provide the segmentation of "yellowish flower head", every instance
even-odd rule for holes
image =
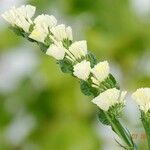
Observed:
[[[80,59],[81,57],[85,57],[87,54],[87,43],[84,39],[83,41],[77,41],[72,44],[69,48],[69,50],[73,55],[76,59]]]
[[[21,7],[15,8],[17,7],[12,7],[11,9],[7,11],[2,14],[2,17],[13,26],[15,26],[15,25],[21,28],[26,32],[29,32],[30,25],[34,22],[31,21],[31,17],[32,18],[34,14],[36,9],[35,7],[30,5],[25,5],[27,6],[22,5]]]
[[[73,74],[80,79],[85,80],[87,80],[90,74],[91,69],[90,64],[90,62],[85,60],[81,62],[76,64],[77,65],[75,65],[73,70],[74,70]]]
[[[63,47],[58,45],[58,46],[54,44],[52,44],[48,49],[46,53],[46,54],[51,56],[58,60],[62,60],[64,58],[65,54],[65,48],[63,48]]]
[[[95,78],[92,78],[93,81],[96,85],[97,81],[100,83],[105,80],[108,76],[110,71],[109,70],[109,65],[107,61],[102,61],[104,62],[99,62],[98,64],[94,66],[94,69],[93,67],[91,71],[94,77]]]
[[[56,26],[57,22],[56,18],[52,15],[46,15],[42,14],[42,15],[37,16],[34,21],[35,26],[34,27],[33,31],[32,32],[29,36],[30,38],[36,40],[36,41],[44,43],[45,39],[49,33],[49,31],[52,27]]]
[[[132,97],[136,102],[139,106],[141,110],[145,111],[146,113],[150,108],[150,88],[146,87],[148,88],[140,88],[135,91],[132,95]]]
[[[100,94],[91,101],[103,110],[106,111],[108,111],[109,107],[113,106],[114,104],[119,103],[119,102],[124,103],[124,99],[126,95],[127,92],[125,91],[121,91],[115,88],[111,88],[113,89],[109,89]]]
[[[50,32],[51,31],[55,38],[58,42],[62,41],[66,39],[68,39],[72,41],[73,39],[72,32],[72,28],[69,26],[67,27],[63,24],[59,25],[58,25],[52,28],[51,28]]]

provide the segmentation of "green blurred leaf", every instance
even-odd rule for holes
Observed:
[[[92,62],[91,63],[91,67],[93,68],[97,63],[97,60],[95,55],[93,53],[89,52],[88,52],[87,56],[86,56],[88,61]]]
[[[95,88],[91,87],[91,84],[89,82],[82,80],[80,82],[80,88],[83,94],[89,96],[94,96],[94,97],[98,95],[99,93],[99,91]]]
[[[68,73],[72,74],[73,70],[73,66],[71,62],[65,58],[66,59],[60,60],[59,59],[58,63],[60,66],[62,72],[64,73]]]
[[[37,42],[37,43],[40,48],[42,52],[46,53],[47,49],[50,47],[48,46],[47,46],[44,44],[40,42]]]
[[[98,111],[98,118],[101,123],[105,125],[110,125],[111,124],[109,120],[108,120],[106,115],[104,111],[103,110],[99,108]]]

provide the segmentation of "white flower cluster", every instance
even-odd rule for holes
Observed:
[[[63,72],[70,73],[78,78],[81,82],[80,86],[82,91],[86,95],[94,95],[95,98],[91,101],[95,104],[109,116],[110,118],[115,115],[118,116],[123,107],[125,103],[125,97],[127,93],[126,91],[122,91],[116,88],[118,87],[116,81],[110,73],[109,65],[107,61],[100,62],[96,64],[96,60],[94,56],[89,52],[88,53],[87,42],[85,40],[73,42],[72,28],[63,24],[57,24],[56,18],[52,15],[43,14],[36,17],[33,21],[31,20],[34,14],[36,9],[34,6],[28,5],[23,6],[17,8],[13,7],[8,11],[1,15],[5,20],[11,24],[14,30],[19,32],[18,33],[29,40],[29,41],[33,41],[37,43],[43,52],[44,51],[47,55],[54,57],[58,62]],[[128,132],[121,126],[117,120],[110,120],[104,115],[98,115],[102,123],[105,124],[104,119],[108,120],[114,132],[115,132],[124,140],[127,145],[128,146],[124,148],[134,148],[136,147],[133,142],[129,132]],[[139,106],[142,111],[146,112],[150,111],[150,88],[141,88],[136,91],[132,96]]]
[[[34,15],[35,11],[35,7],[30,5],[26,5],[25,7],[24,5],[18,8],[14,7],[8,11],[5,12],[2,16],[7,22],[11,23],[12,26],[15,26],[21,28],[26,32],[29,33],[29,38],[42,43],[45,43],[45,39],[48,37],[52,42],[53,43],[48,49],[46,54],[47,54],[54,57],[55,59],[60,60],[64,59],[64,57],[74,62],[75,61],[87,55],[87,45],[86,41],[80,41],[72,43],[73,39],[72,32],[72,30],[70,26],[66,27],[64,24],[58,25],[57,26],[57,21],[55,17],[52,15],[48,15],[44,14],[37,16],[32,22],[31,17]],[[63,46],[65,39],[68,43],[70,40],[72,44],[68,45],[68,48],[67,48]],[[33,30],[30,32],[29,30],[32,24]]]
[[[102,82],[107,78],[110,72],[109,69],[109,65],[107,61],[100,62],[92,68],[90,66],[90,62],[88,61],[83,60],[82,62],[78,63],[74,66],[74,75],[78,77],[78,78],[86,81],[89,77],[90,73],[91,74],[92,86],[94,87],[98,87],[100,84]]]
[[[150,88],[146,87],[148,88],[140,88],[135,91],[132,95],[132,97],[136,102],[139,106],[141,110],[145,111],[143,112],[148,112],[146,111],[150,110]]]
[[[18,27],[23,29],[24,31],[28,33],[29,37],[30,38],[38,42],[45,44],[47,39],[50,40],[49,48],[47,49],[46,54],[51,56],[55,58],[57,60],[61,60],[65,59],[69,60],[73,65],[74,63],[73,70],[73,75],[82,80],[87,81],[90,79],[92,83],[91,84],[92,87],[99,88],[100,84],[108,77],[110,72],[109,67],[109,65],[107,61],[100,62],[92,68],[91,67],[91,63],[90,61],[86,59],[88,54],[87,46],[87,42],[85,40],[73,42],[72,28],[69,26],[67,27],[63,24],[57,25],[57,21],[55,17],[52,15],[43,14],[38,16],[32,22],[31,17],[34,15],[35,11],[35,7],[30,5],[24,6],[24,5],[18,8],[13,7],[13,8],[3,14],[2,17],[7,21],[12,24],[12,26]],[[115,89],[109,89],[102,93],[93,100],[93,103],[97,104],[100,108],[104,110],[108,110],[108,108],[118,102],[118,99],[123,100],[124,96],[125,96],[126,92],[122,92],[122,93],[118,90],[114,88]],[[32,31],[30,28],[32,24]]]
[[[109,73],[109,65],[107,61],[100,62],[92,68],[90,66],[90,62],[85,60],[83,60],[83,61],[79,63],[74,66],[74,75],[83,80],[87,80],[91,73],[91,78],[93,83],[92,86],[94,87],[98,87],[100,84],[102,82],[108,77]],[[126,91],[121,91],[115,88],[111,88],[113,89],[108,89],[102,93],[101,93],[91,101],[102,109],[102,110],[107,111],[108,111],[109,108],[117,103],[121,103],[124,104],[124,99],[127,93]]]
[[[22,5],[22,6],[18,8],[14,7],[13,7],[8,11],[3,14],[2,15],[3,18],[13,26],[17,26],[21,28],[26,32],[28,33],[29,31],[30,25],[33,24],[33,23],[31,19],[32,18],[34,14],[36,9],[35,7],[30,5],[25,5],[27,6]]]
[[[30,25],[34,23],[33,31],[29,34],[29,38],[39,42],[44,43],[47,36],[51,39],[52,43],[47,50],[46,54],[52,56],[57,60],[61,60],[65,57],[73,62],[77,62],[74,66],[74,70],[73,74],[80,79],[84,80],[88,79],[90,74],[92,74],[92,76],[93,86],[97,86],[108,77],[109,71],[109,65],[107,61],[101,62],[97,64],[94,68],[91,68],[90,63],[89,61],[84,60],[81,62],[76,61],[79,60],[85,57],[86,57],[87,53],[88,53],[87,48],[87,43],[85,40],[81,41],[77,41],[73,42],[72,43],[73,40],[72,31],[71,27],[67,27],[63,24],[59,25],[57,25],[57,21],[55,17],[53,15],[49,15],[43,14],[36,17],[32,23],[31,18],[34,15],[35,11],[35,7],[31,6],[32,5],[28,5],[26,6],[22,6],[18,8],[15,8],[15,7],[8,11],[3,14],[2,17],[12,24],[17,26],[21,28],[26,32],[29,32]],[[68,47],[68,48],[64,47],[63,44],[64,40],[67,40],[72,42],[69,46]],[[26,21],[21,21],[24,20]],[[21,24],[18,23],[20,22]]]
[[[93,77],[91,78],[93,82],[93,86],[96,85],[97,86],[107,78],[110,72],[109,65],[107,61],[102,61],[104,62],[100,62],[95,66],[94,67],[91,71],[93,75]]]
[[[34,20],[35,21],[33,21],[35,25],[33,30],[31,34],[29,36],[30,38],[40,42],[44,43],[45,39],[49,33],[49,29],[50,29],[55,26],[56,26],[57,22],[57,21],[54,16],[51,16],[42,14],[42,15],[37,16]]]
[[[123,103],[125,102],[124,99],[126,95],[127,92],[126,91],[122,91],[122,92],[119,90],[115,88],[111,88],[113,89],[109,89],[99,95],[92,100],[92,102],[101,108],[102,110],[107,111],[108,111],[108,109],[112,106],[117,103]]]

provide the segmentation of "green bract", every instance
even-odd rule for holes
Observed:
[[[80,83],[80,88],[83,94],[89,96],[94,96],[94,97],[98,95],[99,95],[99,90],[95,88],[93,88],[89,82],[81,80]]]
[[[97,63],[97,60],[95,55],[93,53],[89,52],[88,51],[87,58],[85,58],[89,61],[90,61],[92,69]]]
[[[62,59],[64,60],[59,60],[58,63],[60,66],[62,72],[64,73],[68,73],[72,74],[73,70],[73,66],[71,62],[67,59]]]

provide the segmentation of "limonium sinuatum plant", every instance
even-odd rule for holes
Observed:
[[[116,142],[124,149],[129,150],[136,150],[137,148],[133,140],[129,131],[120,123],[120,119],[118,119],[122,117],[123,110],[126,104],[125,99],[127,92],[120,89],[119,85],[114,77],[110,72],[110,67],[108,61],[97,62],[96,57],[88,49],[86,40],[74,41],[73,38],[72,28],[63,24],[57,24],[57,19],[53,15],[43,14],[33,18],[36,9],[34,6],[28,5],[24,6],[18,7],[19,8],[13,7],[1,15],[5,20],[11,24],[10,28],[18,35],[23,37],[32,42],[37,43],[41,50],[46,54],[54,58],[57,62],[60,68],[63,73],[67,73],[71,75],[76,78],[80,83],[80,88],[83,93],[84,94],[93,98],[92,103],[97,105],[99,121],[103,124],[111,127],[113,131],[117,134],[120,139],[121,140]],[[149,88],[137,90],[133,95],[133,97],[137,102],[139,104],[143,122],[146,132],[150,133],[150,108],[150,92]],[[149,141],[150,139],[149,135],[148,137]]]

